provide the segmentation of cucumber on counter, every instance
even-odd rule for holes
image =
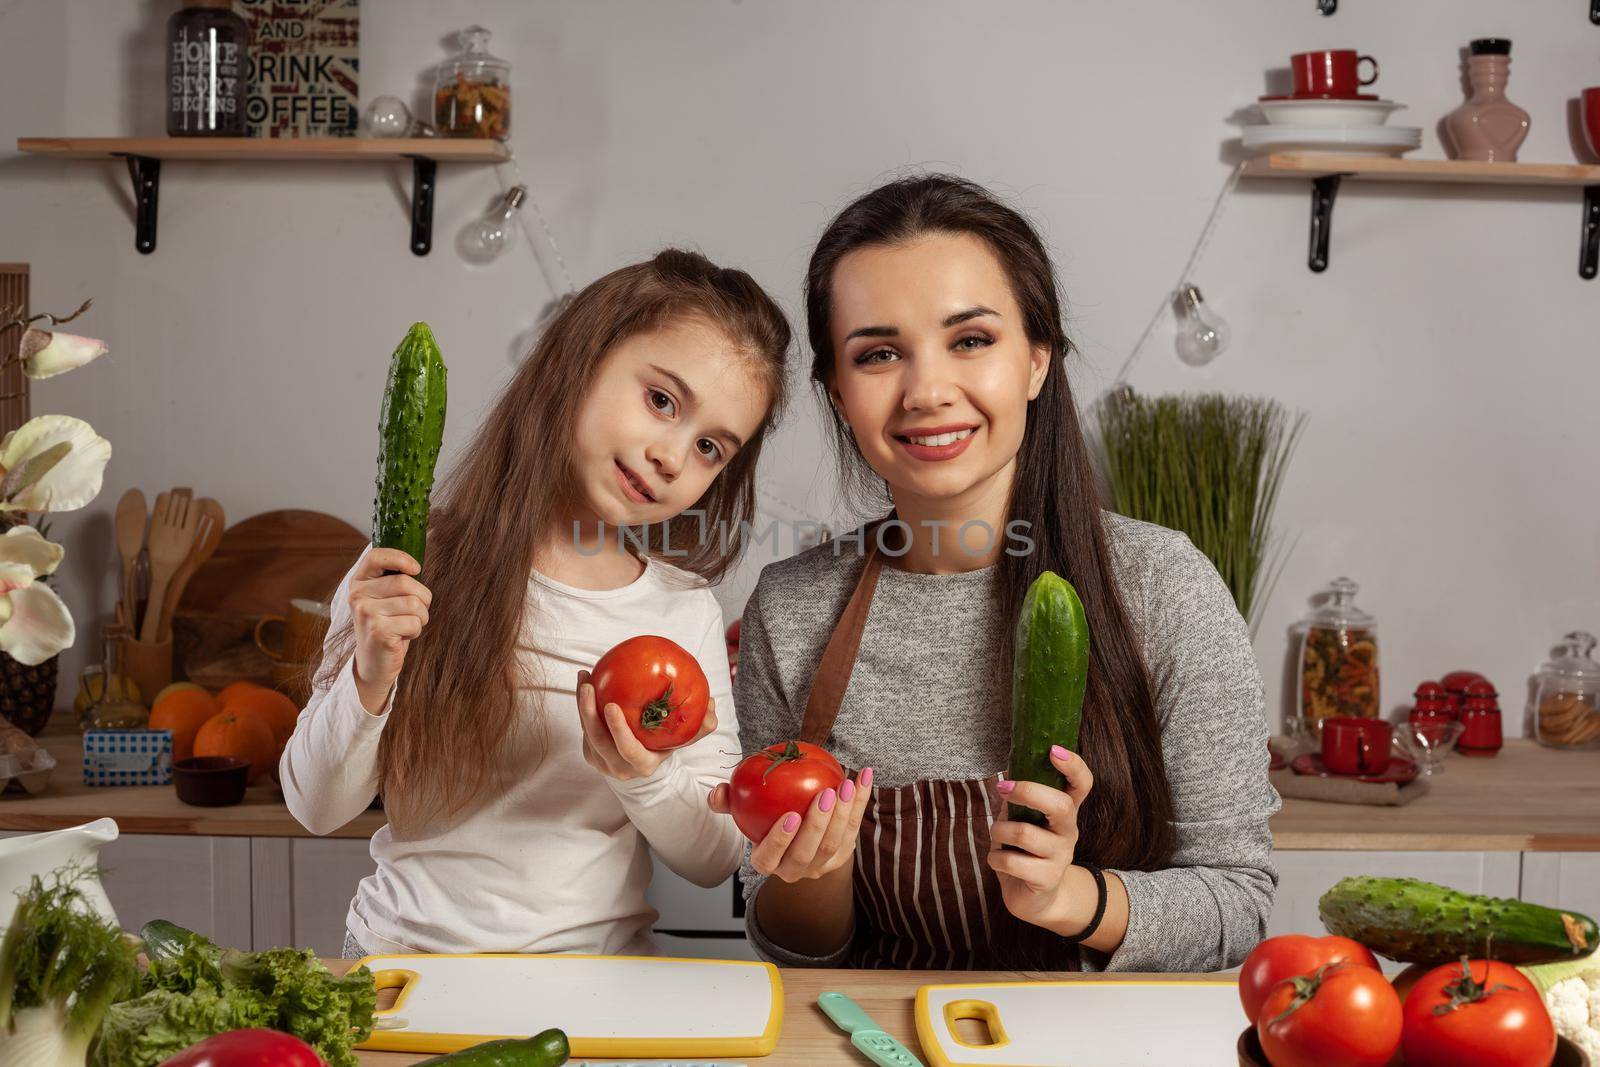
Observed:
[[[1490,958],[1513,964],[1527,964],[1585,957],[1595,950],[1600,937],[1595,921],[1585,915],[1515,900],[1465,893],[1416,879],[1361,876],[1345,878],[1328,890],[1319,900],[1319,915],[1329,932],[1356,940],[1375,952],[1398,961],[1434,965],[1453,961],[1461,957]]]
[[[430,499],[436,461],[441,447],[446,410],[446,367],[428,324],[418,321],[393,353],[380,416],[380,450],[372,536],[374,546],[401,549],[423,564]]]
[[[456,1052],[422,1061],[417,1067],[521,1067],[556,1067],[567,1062],[570,1052],[567,1038],[563,1030],[551,1028],[527,1039],[504,1039],[491,1041]]]
[[[1038,782],[1059,789],[1064,787],[1063,777],[1050,760],[1050,749],[1057,744],[1076,752],[1089,664],[1089,630],[1082,603],[1070,583],[1051,571],[1045,571],[1030,585],[1017,620],[1012,682],[1013,734],[1008,777],[1013,780]],[[1045,825],[1044,816],[1035,810],[1013,804],[1009,806],[1009,819]]]

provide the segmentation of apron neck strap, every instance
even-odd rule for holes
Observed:
[[[876,543],[878,523],[867,526],[863,537],[869,546],[866,561],[852,594],[827,643],[813,680],[802,722],[800,739],[816,745],[824,745],[834,726],[855,662],[882,564],[882,556]]]

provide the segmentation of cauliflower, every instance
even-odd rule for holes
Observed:
[[[1567,1038],[1577,1045],[1595,1062],[1600,1062],[1600,971],[1590,971],[1562,979],[1552,984],[1546,991],[1543,999],[1558,1034]]]

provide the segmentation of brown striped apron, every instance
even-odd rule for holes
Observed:
[[[860,827],[853,880],[856,932],[850,948],[849,965],[864,968],[971,970],[1009,969],[1012,965],[995,956],[996,930],[1002,922],[1014,928],[1020,923],[1006,911],[997,877],[987,863],[991,823],[1004,810],[995,774],[983,779],[919,780],[897,788],[874,788]],[[869,526],[867,563],[824,651],[806,704],[800,739],[826,747],[852,672],[882,565],[874,530]]]

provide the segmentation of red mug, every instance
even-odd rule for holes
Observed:
[[[1295,95],[1321,94],[1337,97],[1356,97],[1363,86],[1371,85],[1379,77],[1379,65],[1373,57],[1359,54],[1355,49],[1318,51],[1293,54],[1290,61]],[[1361,62],[1371,63],[1371,76],[1362,80],[1358,74]]]
[[[1600,159],[1600,86],[1583,89],[1581,97],[1581,114],[1583,127],[1589,150]]]
[[[1373,775],[1387,772],[1391,759],[1392,724],[1384,720],[1372,718],[1337,716],[1322,720],[1321,749],[1323,766],[1331,773],[1348,775]]]

